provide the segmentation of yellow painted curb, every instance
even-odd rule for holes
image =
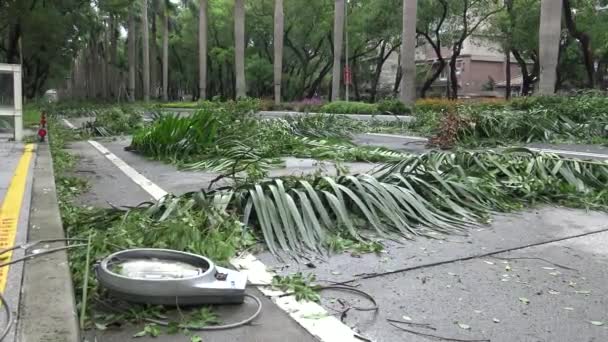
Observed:
[[[0,249],[11,248],[14,244],[24,195],[26,190],[27,178],[31,162],[35,149],[35,144],[27,144],[16,168],[3,202],[0,208]],[[0,268],[0,292],[4,292],[6,285],[10,266]],[[0,255],[0,262],[6,262],[12,259],[12,251]]]

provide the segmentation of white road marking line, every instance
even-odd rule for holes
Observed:
[[[564,150],[551,149],[537,148],[528,147],[528,149],[533,150],[531,151],[550,153],[569,155],[581,156],[608,159],[608,154],[603,154],[587,152],[574,151]]]
[[[323,307],[316,303],[312,302],[298,302],[294,296],[283,296],[284,292],[275,290],[269,287],[257,287],[263,294],[272,299],[272,301],[305,329],[323,342],[339,342],[343,341],[352,342],[360,342],[360,340],[354,337],[355,333],[337,318],[329,314]],[[240,271],[247,274],[248,278],[252,283],[261,284],[270,284],[275,273],[268,271],[266,265],[250,254],[245,255],[232,259],[231,263]]]
[[[66,126],[71,129],[76,129],[78,128],[71,123],[71,122],[66,119],[62,119]]]
[[[377,133],[367,133],[368,135],[372,135],[379,136],[396,138],[413,140],[424,141],[428,141],[428,139],[423,137],[407,136],[391,134]]]
[[[355,336],[354,332],[337,318],[331,315],[319,304],[312,302],[298,302],[293,295],[286,297],[284,292],[274,290],[270,287],[257,287],[263,294],[271,299],[274,303],[311,334],[316,337],[322,342],[361,342]],[[89,140],[88,142],[108,159],[126,175],[147,192],[158,201],[169,193],[167,192],[148,179],[96,141]],[[238,270],[246,274],[250,282],[256,284],[270,284],[276,273],[268,271],[267,266],[250,253],[231,259],[231,263]]]
[[[88,142],[103,155],[109,160],[132,180],[141,187],[152,196],[155,200],[159,200],[167,195],[168,193],[154,183],[138,172],[121,159],[107,149],[99,143],[90,139]]]

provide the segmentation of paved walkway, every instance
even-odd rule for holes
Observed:
[[[0,249],[5,249],[25,242],[27,237],[32,181],[32,173],[35,157],[35,146],[12,142],[0,142]],[[0,268],[0,290],[6,299],[13,314],[13,319],[17,316],[19,308],[23,270],[23,264],[19,263]],[[24,250],[18,249],[0,255],[0,262],[3,263],[23,256]],[[4,329],[7,323],[3,309],[0,313],[0,332]],[[4,341],[14,341],[15,324],[11,331]]]

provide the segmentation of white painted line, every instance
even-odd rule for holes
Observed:
[[[99,143],[92,140],[87,141],[96,149],[101,153],[132,180],[141,187],[152,196],[155,200],[159,200],[167,195],[168,193],[148,179],[126,163]]]
[[[608,159],[608,154],[603,154],[587,152],[573,151],[565,150],[551,149],[535,148],[529,147],[530,150],[538,152],[550,153],[568,155],[590,157]]]
[[[71,122],[66,119],[62,119],[62,120],[68,128],[72,129],[76,129],[78,128],[71,123]]]
[[[275,290],[268,286],[266,287],[257,287],[263,294],[272,299],[275,304],[287,313],[293,319],[309,332],[323,342],[359,342],[362,340],[357,339],[354,332],[337,318],[329,314],[323,307],[316,303],[312,302],[297,301],[294,296],[284,296],[284,292]],[[251,282],[257,284],[270,284],[275,273],[268,270],[266,265],[250,254],[245,255],[232,259],[231,262],[238,270],[246,274]]]
[[[274,290],[269,286],[259,286],[259,290],[311,334],[323,342],[361,342],[355,336],[354,332],[337,318],[331,315],[319,304],[312,302],[297,301],[294,296],[286,296],[284,292]],[[148,179],[96,141],[91,140],[87,141],[108,159],[126,175],[147,192],[158,201],[169,193],[167,192]],[[268,270],[267,266],[250,253],[231,259],[231,264],[238,270],[246,274],[250,282],[256,284],[271,284],[273,278],[276,274]]]
[[[375,133],[368,133],[366,134],[372,135],[379,136],[396,138],[413,140],[424,141],[428,141],[428,139],[423,137],[409,136],[397,135],[393,134]]]

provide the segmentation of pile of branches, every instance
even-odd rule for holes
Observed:
[[[197,195],[213,199],[212,203],[221,204],[221,209],[241,217],[244,226],[257,228],[272,253],[318,253],[324,250],[328,237],[339,235],[357,241],[398,236],[409,238],[425,235],[463,233],[467,228],[484,222],[493,212],[518,210],[527,205],[546,203],[605,210],[608,206],[608,163],[565,159],[556,155],[536,153],[525,149],[514,149],[498,153],[492,152],[461,152],[453,153],[433,152],[418,156],[411,156],[400,161],[387,164],[375,174],[348,175],[335,177],[281,178],[219,189]]]
[[[220,172],[228,171],[233,168],[232,162],[236,160],[255,168],[262,173],[281,164],[280,157],[289,156],[348,161],[383,162],[398,160],[406,155],[381,148],[360,147],[350,142],[351,134],[364,129],[363,125],[354,120],[328,115],[309,116],[271,120],[258,120],[251,111],[219,107],[201,109],[191,116],[183,117],[167,115],[159,118],[149,126],[141,130],[135,135],[128,149],[156,159],[168,161],[190,170],[204,170]]]

